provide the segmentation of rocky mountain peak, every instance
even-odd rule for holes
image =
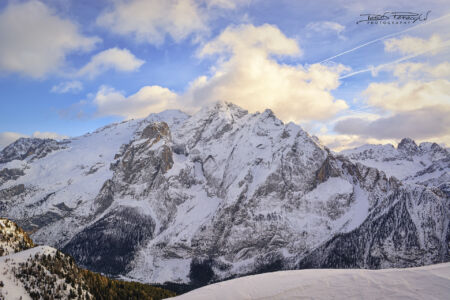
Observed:
[[[170,137],[170,130],[168,124],[164,122],[154,122],[149,125],[144,129],[142,133],[141,138],[154,139],[156,139],[156,142],[160,140],[161,138],[166,137]]]
[[[227,113],[233,116],[239,118],[249,113],[248,112],[248,111],[242,108],[241,107],[230,102],[223,101],[221,102],[217,102],[214,106],[214,108]]]
[[[415,141],[410,138],[403,138],[399,144],[398,145],[397,149],[404,152],[409,154],[413,154],[419,152],[419,148],[415,142]]]
[[[438,187],[450,180],[450,176],[448,170],[450,167],[450,153],[444,148],[435,143],[427,142],[423,142],[418,145],[411,138],[403,138],[396,149],[391,144],[383,145],[366,145],[352,149],[342,151],[341,153],[353,161],[362,163],[368,166],[376,168],[385,172],[389,175],[401,180],[423,185],[428,186],[434,186]]]
[[[210,119],[214,118],[217,119],[221,119],[231,121],[239,119],[248,114],[248,111],[232,103],[224,101],[219,101],[217,102],[203,107],[200,111],[193,115],[193,119]]]
[[[152,113],[144,119],[144,123],[149,124],[155,122],[164,122],[172,129],[178,126],[191,116],[179,110],[173,109],[169,109],[158,113]]]

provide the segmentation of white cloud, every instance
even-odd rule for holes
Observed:
[[[402,83],[397,81],[385,83],[371,83],[363,93],[363,95],[367,97],[367,103],[373,106],[383,109],[383,110],[396,112],[413,110],[438,105],[450,105],[450,81],[443,79],[435,79],[437,80],[427,81],[413,80]]]
[[[446,61],[433,65],[424,62],[412,62],[398,63],[384,66],[377,71],[391,72],[397,79],[391,82],[380,82],[371,83],[362,94],[366,99],[368,104],[374,107],[379,108],[387,112],[406,112],[440,105],[449,108],[450,106],[450,63]],[[443,42],[439,36],[433,35],[428,40],[409,36],[399,39],[392,39],[385,42],[385,52],[398,51],[406,55],[411,54],[413,55],[427,51],[434,55],[433,49],[442,49]]]
[[[18,139],[22,137],[30,137],[29,135],[13,132],[0,132],[0,149],[4,148]],[[33,133],[31,137],[45,139],[43,138],[58,139],[56,140],[68,138],[67,136],[51,132],[41,132],[37,131]]]
[[[14,72],[30,76],[34,78],[41,78],[52,72],[58,72],[65,63],[65,58],[67,54],[75,51],[90,51],[99,40],[98,38],[86,37],[81,34],[75,24],[68,20],[63,19],[58,16],[44,4],[38,1],[33,0],[26,2],[13,2],[7,5],[5,9],[0,13],[0,71]]]
[[[380,139],[368,137],[364,137],[360,135],[342,134],[322,134],[317,136],[321,143],[334,150],[335,151],[341,151],[346,149],[350,149],[366,144],[396,144],[400,141],[397,139]]]
[[[334,99],[330,91],[339,87],[339,74],[346,68],[341,65],[330,67],[317,64],[306,67],[299,65],[293,66],[279,63],[273,56],[299,56],[302,52],[295,40],[287,37],[276,27],[268,24],[257,27],[250,25],[245,25],[234,27],[229,27],[216,38],[203,46],[198,53],[201,58],[214,54],[218,55],[218,63],[213,69],[213,73],[210,77],[202,76],[195,80],[184,97],[184,101],[199,105],[218,100],[230,101],[252,111],[261,111],[267,108],[271,108],[277,116],[286,121],[324,120],[347,108],[345,101]]]
[[[401,63],[387,66],[382,69],[384,71],[389,71],[401,81],[404,81],[414,79],[426,78],[430,79],[437,78],[450,78],[450,62],[445,62],[441,63],[434,66],[424,63],[410,62],[405,63]]]
[[[158,86],[146,86],[142,88],[136,93],[127,97],[126,97],[120,92],[108,87],[104,86],[99,89],[96,95],[93,102],[97,106],[99,115],[113,115],[122,116],[128,119],[145,117],[151,113],[155,112],[159,112],[166,109],[174,107],[177,96],[175,93],[166,88]]]
[[[76,93],[82,90],[83,88],[83,84],[79,81],[65,81],[67,82],[62,82],[57,85],[56,85],[51,88],[51,92],[53,93],[57,93],[62,94],[71,92]]]
[[[12,132],[0,132],[0,150],[13,142],[18,139],[22,137],[26,137],[28,136],[23,134]]]
[[[128,72],[134,71],[140,68],[146,61],[136,58],[128,49],[110,48],[99,53],[95,55],[91,58],[90,62],[80,69],[77,74],[79,76],[86,76],[90,78],[93,78],[97,76],[101,73],[106,71],[110,69],[113,69],[117,71]]]
[[[200,58],[214,55],[217,59],[217,63],[211,70],[211,76],[201,76],[192,82],[185,93],[178,95],[168,89],[158,86],[146,86],[133,95],[125,97],[124,93],[106,87],[100,88],[93,102],[97,106],[99,115],[119,115],[127,118],[144,117],[150,113],[170,108],[182,107],[186,110],[192,111],[210,103],[218,101],[230,101],[252,111],[261,111],[270,107],[280,118],[286,121],[324,120],[347,108],[345,101],[336,99],[332,96],[331,91],[339,86],[339,74],[346,68],[340,65],[329,67],[317,64],[306,67],[301,65],[293,66],[279,63],[275,57],[287,56],[294,57],[300,56],[302,52],[296,41],[287,37],[275,26],[267,25],[256,27],[252,25],[243,25],[235,27],[229,27],[216,38],[202,46],[197,53]]]
[[[133,0],[127,1],[121,0],[117,0],[111,9],[104,12],[97,18],[97,23],[117,34],[134,36],[137,41],[158,45],[163,43],[166,36],[170,36],[174,41],[178,42],[185,39],[193,33],[202,32],[207,30],[203,16],[196,2],[192,0],[167,0],[163,1],[157,0]]]
[[[226,54],[231,53],[235,55],[243,55],[249,52],[260,52],[266,56],[271,55],[285,55],[298,56],[303,53],[297,43],[294,39],[287,38],[276,26],[265,24],[258,27],[252,25],[230,26],[225,29],[218,37],[204,45],[199,52],[199,56],[203,57],[207,55],[218,54]]]
[[[213,8],[215,7],[225,9],[234,9],[241,5],[246,4],[247,4],[252,0],[202,0],[199,2],[204,2],[208,8]]]
[[[384,42],[385,50],[387,52],[397,52],[404,55],[418,55],[424,53],[436,54],[444,49],[448,42],[444,42],[440,36],[434,33],[428,40],[416,37],[407,36],[400,38],[395,38],[389,39]]]
[[[334,33],[338,35],[338,36],[342,38],[341,33],[345,30],[345,26],[335,22],[327,21],[323,21],[321,22],[312,22],[307,24],[306,29],[313,32],[323,34]]]
[[[59,140],[68,138],[68,136],[52,132],[45,132],[35,131],[32,135],[33,138],[48,139],[54,139]]]

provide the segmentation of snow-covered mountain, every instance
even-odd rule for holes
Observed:
[[[218,283],[189,292],[173,299],[182,300],[208,300],[212,299],[221,300],[250,299],[280,300],[287,299],[344,299],[414,299],[418,300],[427,299],[447,299],[450,294],[450,263],[422,267],[403,269],[368,270],[355,269],[341,270],[332,270],[328,269],[314,270],[283,271],[250,276]]]
[[[340,152],[354,162],[359,162],[366,165],[383,171],[389,176],[393,176],[405,182],[419,184],[427,186],[438,186],[450,182],[450,154],[448,150],[435,143],[431,143],[425,142],[418,145],[412,139],[404,138],[396,148],[392,145],[366,145],[353,149]]]
[[[30,140],[19,140],[0,152],[0,214],[13,219],[30,232],[36,242],[52,245],[74,256],[77,262],[93,270],[147,282],[167,282],[188,283],[194,286],[241,275],[275,270],[311,267],[356,267],[371,268],[415,266],[449,261],[449,198],[444,185],[449,183],[441,173],[431,172],[427,180],[434,176],[437,183],[425,185],[406,178],[417,173],[400,177],[356,161],[349,155],[334,155],[295,123],[283,124],[270,110],[252,114],[230,103],[218,103],[190,116],[178,111],[167,111],[144,118],[110,125],[80,137],[61,141],[42,142],[41,146]],[[433,157],[437,161],[449,159],[447,151]]]

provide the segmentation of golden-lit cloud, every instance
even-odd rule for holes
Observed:
[[[355,145],[365,141],[384,143],[390,140],[397,141],[405,137],[409,137],[419,141],[430,141],[450,143],[450,80],[450,65],[447,61],[435,64],[427,62],[402,62],[384,66],[377,71],[394,75],[395,80],[384,82],[372,82],[362,93],[365,103],[371,109],[379,113],[378,117],[369,119],[362,117],[346,117],[336,121],[334,126],[335,136],[329,135],[322,138],[337,149],[346,148],[350,145]],[[397,39],[392,39],[385,42],[385,52],[391,52],[396,51],[403,55],[427,54],[427,56],[436,56],[446,45],[438,35],[434,35],[427,39],[418,38],[409,36]]]
[[[389,39],[384,42],[385,50],[387,52],[397,52],[404,55],[418,55],[418,54],[430,52],[431,54],[435,54],[439,52],[444,50],[444,48],[448,43],[444,42],[440,36],[435,34],[428,39],[424,39],[416,37],[407,36],[400,38],[395,38]]]
[[[359,135],[353,134],[319,134],[318,137],[322,144],[337,152],[348,149],[351,149],[366,144],[396,144],[400,141],[397,139],[381,139],[366,137]]]
[[[347,68],[341,65],[330,67],[318,64],[307,66],[282,64],[276,58],[282,56],[299,57],[302,52],[296,41],[285,36],[277,27],[267,24],[258,27],[247,25],[229,27],[217,37],[203,46],[199,51],[199,56],[203,58],[212,55],[217,55],[217,63],[212,70],[212,76],[200,76],[192,83],[183,100],[200,105],[215,101],[227,101],[232,102],[251,111],[261,111],[270,107],[283,121],[324,120],[347,108],[345,100],[335,99],[330,92],[339,86],[339,74]]]
[[[420,78],[450,78],[450,62],[445,62],[435,65],[434,66],[426,63],[409,62],[386,66],[384,69],[390,71],[401,81]]]
[[[145,117],[151,113],[158,112],[171,108],[175,105],[175,101],[177,97],[175,93],[166,88],[158,86],[146,86],[142,88],[136,93],[127,97],[123,93],[107,87],[103,85],[95,95],[94,102],[98,109],[99,116],[110,115],[122,116],[128,119]]]
[[[437,105],[449,105],[450,101],[450,81],[443,79],[438,79],[431,81],[412,80],[405,83],[401,83],[397,81],[385,83],[371,83],[363,93],[363,95],[367,97],[367,103],[371,105],[385,110],[394,112],[405,111],[409,111]]]
[[[205,44],[199,51],[199,56],[204,57],[207,55],[217,54],[221,55],[231,53],[235,56],[258,52],[265,56],[274,55],[291,55],[298,56],[303,53],[295,40],[287,37],[275,26],[267,24],[257,27],[250,25],[233,26],[227,27],[219,36]]]
[[[285,121],[324,120],[347,108],[346,101],[332,97],[331,91],[339,87],[339,74],[347,68],[341,65],[329,67],[318,64],[308,66],[283,64],[278,61],[276,57],[299,57],[302,52],[296,41],[285,36],[277,27],[270,25],[255,26],[250,25],[228,27],[216,38],[205,44],[198,51],[199,58],[204,59],[212,57],[217,60],[210,76],[201,76],[192,82],[186,91],[178,95],[165,88],[157,86],[145,86],[137,93],[128,97],[119,92],[103,88],[98,92],[94,102],[98,106],[100,115],[113,114],[127,117],[142,117],[151,112],[156,112],[168,108],[181,107],[185,110],[192,112],[201,107],[217,101],[229,101],[251,111],[262,111],[268,108],[272,109],[278,117]]]
[[[356,134],[319,134],[318,137],[321,143],[334,151],[338,152],[343,150],[355,148],[367,144],[371,144],[375,145],[380,144],[386,144],[397,145],[401,140],[401,138],[390,139],[388,138],[376,138],[364,136]],[[424,138],[414,138],[415,142],[419,144],[423,142],[429,142],[436,143],[442,145],[450,145],[450,135],[445,135],[441,136],[437,136]]]

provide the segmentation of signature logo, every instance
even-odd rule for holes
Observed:
[[[386,12],[383,14],[363,14],[359,15],[364,18],[357,21],[356,24],[364,23],[367,24],[413,24],[413,23],[426,21],[431,11],[427,11],[426,13],[401,12]]]

